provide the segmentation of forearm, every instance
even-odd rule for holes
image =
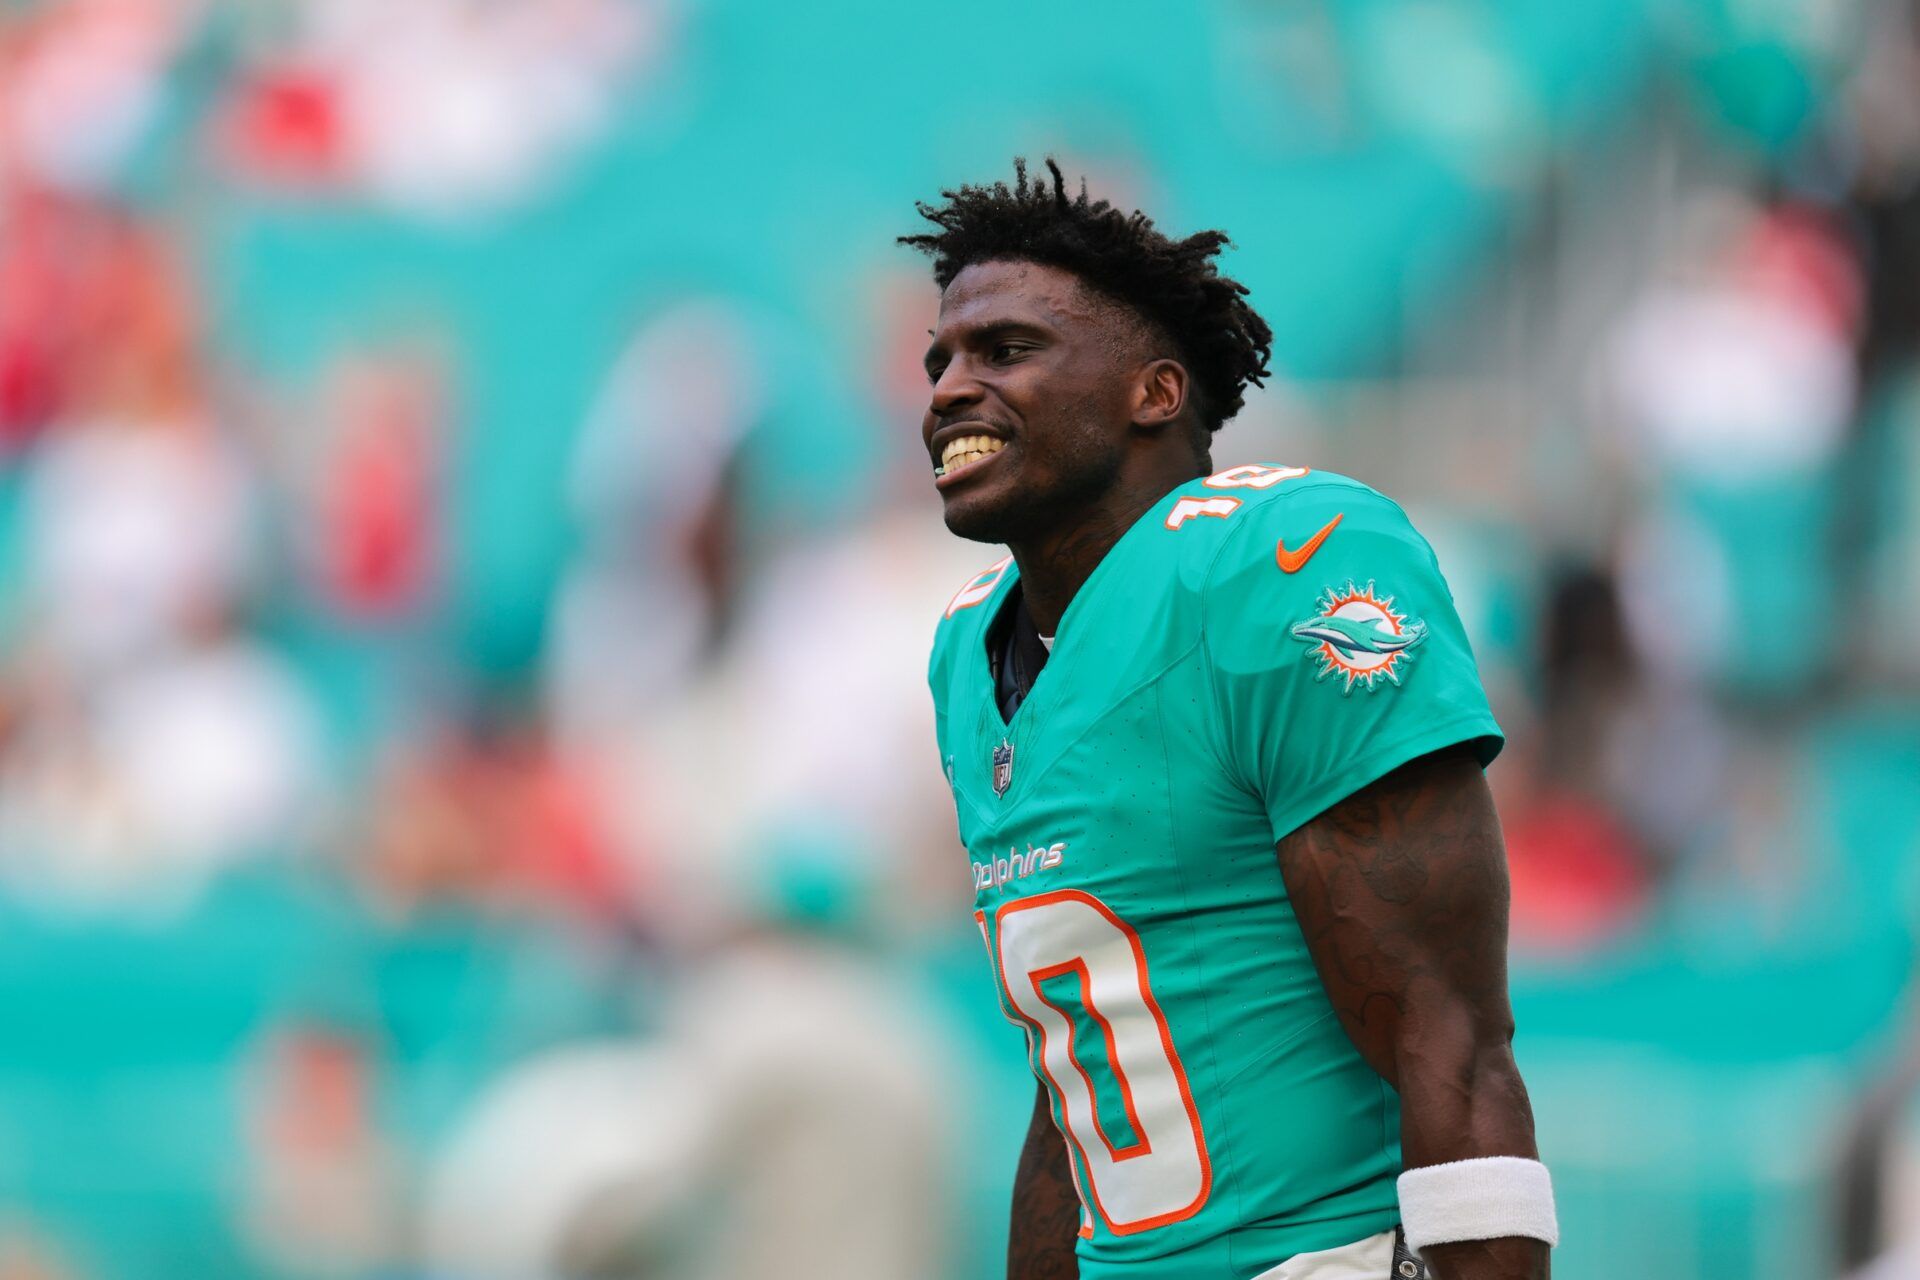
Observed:
[[[1434,1280],[1546,1280],[1549,1274],[1550,1248],[1545,1242],[1523,1237],[1509,1237],[1500,1239],[1430,1245],[1420,1254]]]
[[[1401,1061],[1402,1139],[1403,1161],[1408,1169],[1491,1156],[1537,1157],[1530,1102],[1509,1048],[1503,1037],[1454,1063]],[[1549,1274],[1549,1247],[1545,1242],[1522,1237],[1428,1245],[1421,1253],[1435,1280],[1544,1280]]]
[[[1403,1161],[1409,1169],[1492,1156],[1537,1159],[1530,1106],[1510,1050],[1513,1025],[1505,969],[1508,887],[1502,843],[1490,793],[1471,753],[1456,748],[1411,762],[1352,796],[1280,841],[1281,867],[1305,937],[1336,1014],[1359,1052],[1401,1095]],[[1421,1248],[1437,1280],[1540,1280],[1547,1275],[1547,1244],[1517,1237]]]
[[[1396,1083],[1401,1101],[1401,1139],[1404,1164],[1415,1167],[1488,1156],[1538,1157],[1530,1101],[1504,1036],[1492,1044],[1455,1050],[1439,1046],[1422,1047],[1400,1054]]]
[[[1078,1272],[1075,1252],[1080,1210],[1065,1142],[1052,1120],[1047,1093],[1040,1089],[1016,1173],[1011,1211],[1007,1271],[1008,1280],[1077,1280]]]

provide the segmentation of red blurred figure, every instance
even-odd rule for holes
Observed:
[[[349,139],[338,77],[296,62],[256,68],[237,85],[217,124],[217,143],[231,165],[255,178],[279,184],[299,186],[322,186],[346,181],[350,173]]]
[[[535,733],[517,727],[450,733],[402,755],[387,771],[380,788],[369,872],[374,891],[388,908],[404,913],[432,900],[503,912],[562,910],[591,921],[609,922],[623,910],[627,880],[609,833],[609,818],[592,773],[551,750]]]
[[[0,186],[0,458],[20,450],[56,421],[117,416],[180,420],[196,417],[205,401],[192,287],[173,246],[163,233],[108,205],[42,188]]]
[[[432,369],[413,362],[360,360],[348,363],[340,372],[336,394],[339,415],[331,455],[323,462],[316,501],[318,570],[328,602],[342,614],[365,619],[407,614],[425,604],[435,581],[438,556],[440,422],[442,417],[440,379]]]
[[[1640,918],[1653,885],[1641,852],[1630,834],[1605,807],[1578,793],[1548,789],[1511,806],[1503,815],[1512,895],[1511,933],[1517,949],[1538,952],[1584,952],[1617,936]]]
[[[53,197],[17,190],[0,194],[0,225],[7,233],[0,237],[0,459],[21,449],[59,410],[62,357],[72,338],[59,320],[63,310],[52,305],[62,291],[62,257],[54,243],[64,221]]]
[[[396,1198],[397,1165],[374,1120],[371,1063],[365,1046],[350,1036],[317,1025],[292,1028],[269,1043],[255,1093],[251,1127],[253,1166],[249,1223],[259,1248],[289,1276],[334,1276],[358,1274],[392,1260],[398,1237]]]

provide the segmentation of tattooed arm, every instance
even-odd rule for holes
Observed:
[[[1064,1139],[1052,1119],[1049,1095],[1041,1086],[1015,1177],[1007,1269],[1008,1280],[1078,1280],[1075,1244],[1080,1222],[1080,1207]]]
[[[1411,761],[1283,838],[1278,847],[1281,869],[1310,951],[1342,1025],[1364,1058],[1399,1092],[1402,1105],[1401,1140],[1407,1168],[1486,1156],[1537,1158],[1530,1105],[1510,1049],[1513,1024],[1506,983],[1508,883],[1499,825],[1484,776],[1464,746]],[[1540,1280],[1548,1275],[1548,1245],[1514,1237],[1430,1246],[1423,1254],[1437,1280]]]

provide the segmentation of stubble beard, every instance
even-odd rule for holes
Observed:
[[[1120,481],[1122,456],[1117,451],[1078,449],[1055,461],[1054,474],[1043,486],[1021,485],[1017,478],[989,502],[948,504],[944,514],[949,531],[968,540],[1007,546],[1022,554],[1072,536],[1075,530],[1091,522],[1096,522],[1108,496]]]

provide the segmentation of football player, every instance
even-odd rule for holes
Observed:
[[[973,868],[976,912],[1006,1015],[1024,1028],[1039,1089],[1013,1192],[1010,1280],[1262,1278],[1269,1280],[1518,1280],[1545,1276],[1557,1229],[1548,1172],[1537,1158],[1529,1100],[1513,1059],[1505,965],[1508,886],[1499,826],[1482,771],[1503,742],[1434,553],[1396,503],[1356,480],[1299,465],[1215,465],[1211,440],[1266,372],[1271,335],[1239,284],[1217,272],[1220,231],[1170,239],[1144,215],[1074,194],[1050,160],[1048,177],[954,189],[920,210],[935,229],[902,241],[931,255],[942,302],[924,363],[932,394],[921,426],[950,531],[1012,551],[956,592],[939,624],[929,669],[940,749]]]

